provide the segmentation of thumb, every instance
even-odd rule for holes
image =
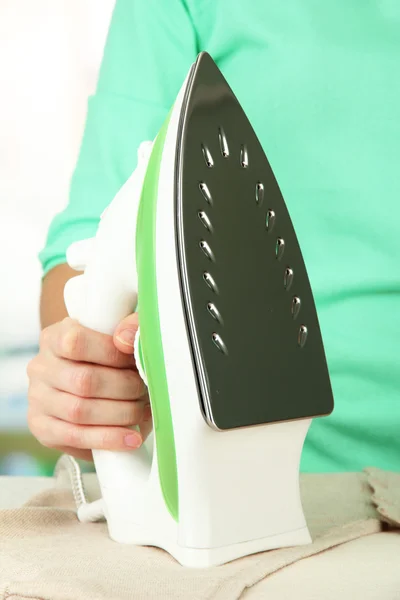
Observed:
[[[138,315],[137,313],[133,313],[121,321],[115,330],[113,338],[114,344],[118,350],[126,354],[133,354],[134,343],[135,337],[139,326]]]

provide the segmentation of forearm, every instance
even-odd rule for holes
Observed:
[[[40,306],[40,317],[42,329],[65,318],[68,314],[65,306],[63,293],[65,284],[70,278],[79,274],[66,264],[55,266],[43,279]]]

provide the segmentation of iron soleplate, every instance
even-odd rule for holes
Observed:
[[[176,161],[176,238],[182,295],[202,413],[212,427],[222,430],[329,414],[333,408],[333,397],[319,324],[311,288],[299,245],[287,208],[266,156],[242,108],[217,66],[207,53],[201,53],[191,73],[182,110]]]

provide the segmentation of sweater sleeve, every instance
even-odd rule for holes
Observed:
[[[71,243],[94,235],[102,212],[128,178],[136,166],[137,149],[142,140],[153,140],[170,109],[189,69],[197,54],[196,36],[189,13],[183,0],[117,0],[113,14],[106,44],[96,92],[89,100],[85,128],[78,159],[71,181],[67,207],[52,220],[45,245],[40,255],[44,275],[56,265],[66,262],[66,250]]]

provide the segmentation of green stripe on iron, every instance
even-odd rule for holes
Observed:
[[[170,117],[169,115],[159,133],[153,147],[144,181],[137,221],[136,246],[138,281],[138,296],[140,300],[140,360],[146,374],[152,407],[154,431],[156,442],[159,477],[165,503],[172,517],[177,521],[179,516],[178,495],[178,487],[175,444],[162,342],[158,304],[156,268],[156,217],[159,175],[162,155]]]

